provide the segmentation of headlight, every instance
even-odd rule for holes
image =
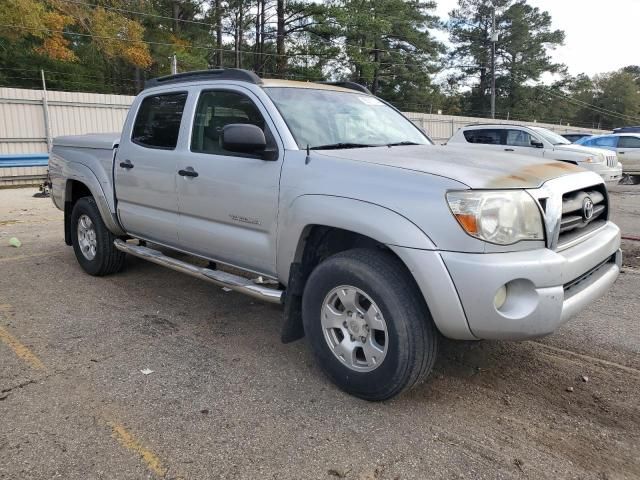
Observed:
[[[472,236],[491,243],[506,245],[515,243],[521,240],[540,240],[544,239],[543,225],[540,211],[536,202],[528,193],[522,190],[486,191],[465,190],[448,192],[446,196],[450,209],[463,229]]]

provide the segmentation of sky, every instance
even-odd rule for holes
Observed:
[[[576,75],[583,72],[589,75],[617,70],[626,65],[640,65],[640,51],[638,38],[640,31],[640,0],[528,0],[529,4],[550,13],[554,29],[562,29],[565,33],[564,45],[550,52],[554,61],[567,65],[570,75]],[[436,0],[438,4],[436,14],[446,20],[449,12],[457,6],[457,0]]]

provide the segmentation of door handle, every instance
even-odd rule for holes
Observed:
[[[191,167],[187,167],[186,169],[182,169],[178,171],[178,175],[185,177],[198,177],[199,174]]]
[[[510,148],[505,148],[504,151],[511,152],[512,152],[515,150]]]
[[[625,152],[624,151],[620,151],[617,153],[621,154],[625,154]]]
[[[130,169],[134,168],[134,166],[129,159],[125,161],[120,163],[119,165],[121,168]]]

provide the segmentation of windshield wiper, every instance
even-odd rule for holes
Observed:
[[[310,150],[323,150],[339,149],[362,148],[373,147],[377,145],[354,143],[336,143],[334,144],[330,144],[317,146],[309,147]]]
[[[391,147],[396,146],[415,145],[421,145],[417,143],[409,141],[399,141],[401,142],[397,142],[386,144],[386,146]]]

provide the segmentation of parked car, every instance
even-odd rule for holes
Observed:
[[[600,135],[580,140],[579,144],[587,147],[604,149],[616,153],[622,164],[623,173],[626,175],[640,175],[640,134],[628,133],[623,134],[616,134]]]
[[[581,139],[590,137],[593,134],[585,133],[564,133],[566,134],[561,134],[561,136],[568,140],[570,143],[574,143]]]
[[[466,145],[489,150],[511,152],[549,159],[572,163],[597,173],[607,182],[617,183],[622,178],[622,168],[615,154],[611,153],[604,153],[600,150],[573,144],[561,136],[545,128],[506,124],[472,124],[459,129],[448,141],[446,145]]]
[[[283,342],[306,336],[320,368],[343,390],[367,400],[385,400],[413,386],[427,375],[434,365],[440,335],[455,339],[526,339],[549,334],[608,290],[618,276],[621,263],[620,230],[611,220],[608,194],[601,176],[570,164],[511,153],[434,146],[429,138],[397,110],[360,87],[263,79],[248,71],[228,69],[174,75],[153,80],[134,100],[121,134],[56,137],[50,160],[53,202],[64,211],[65,242],[72,246],[80,266],[90,275],[101,276],[122,270],[127,253],[284,307]],[[179,251],[210,262],[207,267],[184,256],[170,254]],[[253,335],[249,325],[243,325],[244,334]]]
[[[640,133],[640,126],[625,126],[627,127],[623,127],[615,128],[613,129],[613,133]]]

